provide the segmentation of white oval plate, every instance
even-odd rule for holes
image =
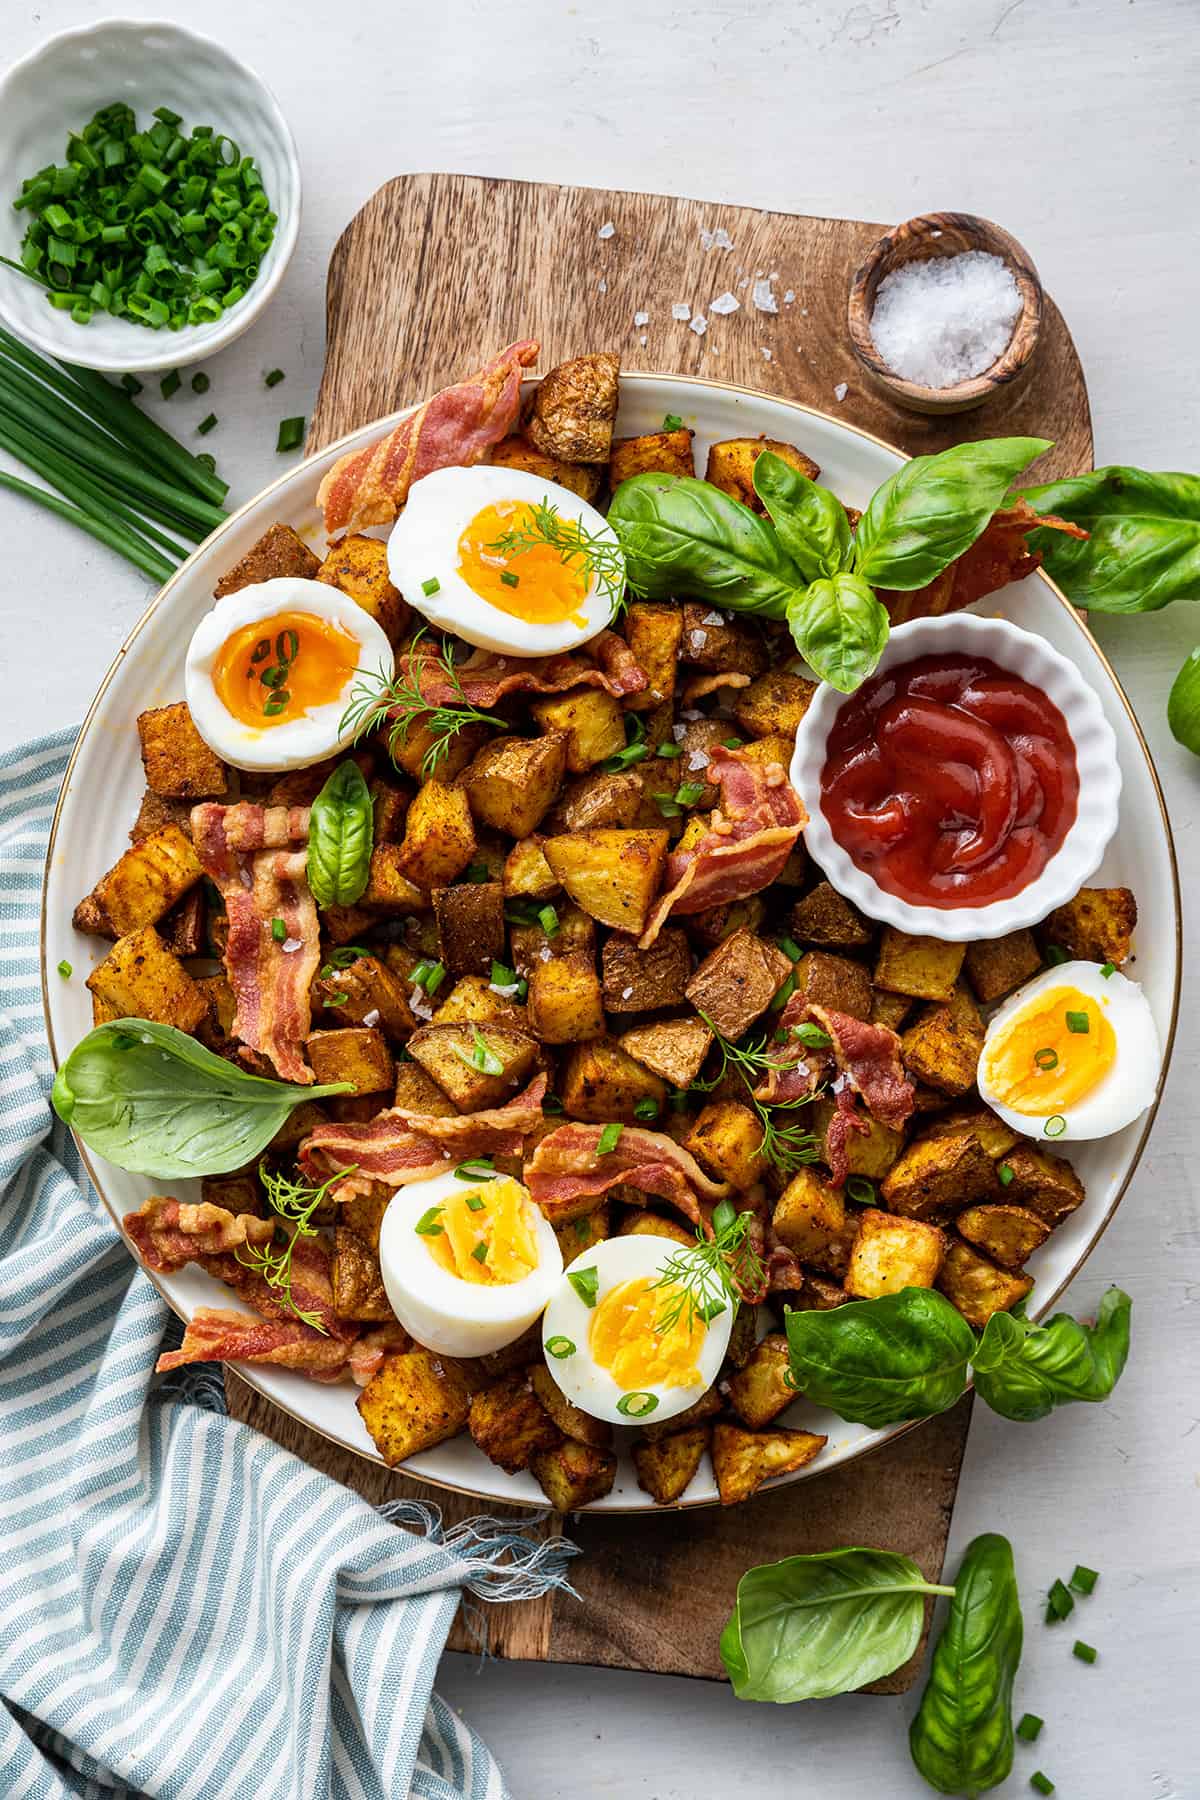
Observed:
[[[134,629],[102,684],[80,734],[66,777],[50,839],[43,913],[43,989],[51,1051],[57,1063],[92,1026],[90,1000],[82,981],[106,947],[71,930],[72,908],[121,854],[144,788],[135,723],[137,713],[181,698],[186,647],[195,626],[211,605],[215,581],[277,520],[291,524],[318,550],[323,538],[314,498],[321,475],[344,450],[369,443],[405,414],[399,413],[357,431],[291,471],[233,516],[181,567]],[[1120,825],[1095,880],[1134,888],[1141,913],[1132,975],[1143,983],[1169,1059],[1180,979],[1180,904],[1174,852],[1162,795],[1147,748],[1115,676],[1076,614],[1053,584],[1038,574],[1004,590],[989,608],[1042,635],[1077,664],[1097,693],[1117,739],[1124,784]],[[774,397],[685,377],[626,374],[618,428],[624,434],[657,430],[665,413],[678,413],[696,432],[697,465],[702,470],[709,443],[733,436],[760,434],[797,443],[819,461],[826,482],[847,502],[863,508],[874,489],[905,460],[898,451],[836,419]],[[1068,1149],[1087,1189],[1087,1199],[1033,1259],[1035,1318],[1047,1312],[1095,1244],[1128,1184],[1153,1119],[1153,1111],[1114,1137]],[[356,1389],[313,1384],[293,1371],[244,1367],[239,1372],[273,1402],[329,1439],[376,1462],[380,1460],[355,1408]],[[465,1435],[411,1459],[404,1472],[442,1487],[512,1504],[545,1505],[533,1475],[505,1476]],[[782,1480],[805,1480],[865,1453],[910,1427],[871,1431],[798,1401],[783,1420],[829,1434],[829,1446],[808,1468]],[[176,1312],[187,1320],[200,1306],[229,1305],[229,1291],[195,1267],[154,1280]],[[156,1185],[111,1166],[80,1147],[96,1185],[115,1220],[140,1206]],[[660,1512],[637,1485],[631,1459],[623,1454],[614,1488],[595,1510]],[[715,1503],[717,1491],[706,1464],[680,1504],[689,1507]],[[68,982],[53,972],[64,957],[76,971]],[[179,1198],[198,1198],[198,1184],[176,1187]]]

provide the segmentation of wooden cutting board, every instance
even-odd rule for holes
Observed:
[[[758,388],[808,403],[918,454],[978,435],[1036,434],[1055,440],[1036,478],[1066,475],[1092,467],[1090,414],[1083,373],[1059,310],[1047,300],[1036,370],[1021,392],[1001,395],[977,413],[941,420],[901,412],[866,387],[844,329],[850,277],[883,225],[788,215],[663,197],[445,175],[411,175],[388,182],[356,215],[335,247],[328,278],[328,339],[324,374],[309,434],[309,450],[458,378],[512,339],[538,337],[543,371],[570,354],[616,348],[626,368],[684,373]],[[489,1649],[500,1656],[719,1678],[718,1640],[740,1575],[754,1563],[852,1542],[904,1550],[934,1579],[941,1568],[970,1414],[970,1399],[845,1470],[759,1496],[744,1506],[640,1516],[577,1515],[565,1527],[584,1552],[571,1569],[580,1600],[560,1596],[488,1610]],[[384,1471],[318,1437],[229,1374],[230,1410],[374,1502],[402,1496],[439,1500],[449,1524],[485,1507]],[[916,1659],[879,1687],[902,1692],[915,1679]],[[708,320],[703,334],[672,315],[677,303]],[[754,306],[755,280],[767,280],[775,312]],[[741,302],[733,313],[712,312],[711,301],[729,291]],[[475,1648],[459,1620],[450,1647]],[[703,247],[722,228],[734,248]]]

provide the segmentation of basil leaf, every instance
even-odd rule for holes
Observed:
[[[820,486],[772,452],[762,452],[753,466],[754,489],[768,510],[782,544],[808,582],[837,574],[848,563],[852,540],[849,520],[844,505],[827,488]]]
[[[817,580],[789,600],[786,618],[796,645],[817,675],[841,692],[852,693],[875,669],[889,636],[890,623],[887,611],[860,575],[845,572]]]
[[[1129,466],[1109,466],[1078,477],[1021,490],[1017,493],[1040,512],[1055,514],[1087,529],[1091,536],[1084,542],[1050,530],[1037,532],[1029,538],[1030,547],[1043,553],[1045,567],[1077,606],[1104,612],[1133,613],[1157,610],[1177,599],[1200,599],[1200,477],[1184,473],[1143,471]]]
[[[350,905],[359,899],[368,883],[373,842],[373,808],[370,793],[363,775],[355,762],[348,759],[332,773],[312,804],[307,857],[307,871],[310,890],[320,906]]]
[[[1105,1293],[1094,1327],[1088,1327],[1062,1312],[1040,1326],[1009,1313],[996,1313],[989,1319],[973,1357],[975,1389],[988,1406],[1008,1419],[1024,1422],[1042,1419],[1061,1404],[1079,1401],[1096,1402],[1109,1397],[1123,1370],[1129,1353],[1132,1300],[1129,1295],[1115,1286]]]
[[[942,453],[912,459],[877,490],[856,530],[854,548],[854,569],[870,586],[902,591],[919,590],[973,544],[1002,503],[1017,473],[1051,445],[1041,438],[1008,438],[961,444]]]
[[[56,1073],[51,1098],[56,1114],[93,1150],[118,1167],[157,1178],[174,1179],[230,1172],[256,1159],[296,1107],[310,1100],[353,1090],[349,1082],[300,1087],[252,1075],[215,1054],[175,1027],[130,1017],[97,1027],[75,1047]]]
[[[826,1312],[792,1311],[785,1316],[793,1385],[813,1402],[830,1408],[846,1420],[875,1427],[936,1414],[953,1404],[964,1391],[968,1362],[975,1348],[975,1333],[948,1300],[934,1290],[911,1288],[873,1300],[853,1302]]]
[[[899,1553],[869,1548],[849,1547],[822,1553],[798,1555],[750,1569],[739,1581],[734,1610],[720,1637],[720,1654],[738,1699],[780,1703],[823,1698],[851,1691],[893,1672],[915,1652],[923,1628],[926,1595],[952,1591],[926,1582],[918,1566]]]
[[[804,585],[803,577],[784,550],[771,524],[729,495],[703,480],[648,472],[627,479],[616,489],[606,518],[620,541],[625,558],[627,578],[634,592],[649,598],[688,596],[709,599],[726,608],[751,611],[782,619],[790,592]]]
[[[1168,699],[1167,712],[1168,723],[1174,737],[1180,744],[1200,756],[1200,646],[1191,652],[1179,671],[1172,685]]]
[[[910,1751],[917,1770],[934,1789],[943,1794],[975,1796],[1000,1784],[1011,1771],[1014,1748],[1011,1695],[1023,1645],[1023,1627],[1010,1542],[998,1534],[982,1534],[968,1546],[957,1576],[947,1622],[933,1653],[928,1683],[910,1729]]]

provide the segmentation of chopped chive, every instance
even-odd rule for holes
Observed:
[[[701,1306],[699,1310],[700,1316],[704,1323],[708,1324],[726,1310],[726,1303],[718,1299],[713,1299]]]
[[[287,934],[286,924],[282,917],[277,916],[272,919],[271,926],[272,939],[277,943],[282,943],[286,940]]]
[[[138,395],[144,391],[143,385],[134,375],[127,373],[121,377],[121,385],[125,392],[132,398]]]
[[[1067,1587],[1060,1579],[1056,1579],[1049,1590],[1047,1600],[1048,1607],[1047,1622],[1056,1622],[1069,1616],[1074,1609],[1075,1602]]]
[[[597,1155],[607,1155],[616,1149],[622,1135],[623,1127],[620,1123],[608,1123],[603,1128],[598,1139],[596,1149]]]
[[[1055,944],[1046,944],[1044,952],[1044,961],[1051,966],[1057,966],[1063,964],[1069,960],[1066,950],[1062,946]]]
[[[701,783],[687,783],[679,785],[674,796],[676,802],[681,806],[690,806],[696,804],[707,792],[707,784]]]
[[[559,929],[559,920],[556,910],[553,905],[547,904],[539,909],[537,915],[538,921],[547,937],[555,935]]]
[[[714,1210],[712,1221],[712,1228],[715,1236],[719,1237],[729,1231],[737,1216],[736,1209],[730,1200],[726,1199],[719,1202]]]
[[[1053,1049],[1046,1046],[1037,1050],[1033,1059],[1036,1066],[1043,1071],[1049,1071],[1056,1067],[1059,1061],[1058,1053]]]
[[[463,1162],[456,1166],[453,1172],[456,1179],[474,1183],[497,1178],[498,1173],[489,1157],[480,1157]]]
[[[998,1177],[1002,1186],[1006,1187],[1012,1183],[1015,1177],[1014,1172],[1010,1166],[1006,1164],[1000,1164],[997,1169]]]
[[[1106,962],[1101,968],[1101,977],[1108,980],[1116,971],[1116,965],[1111,962]]]
[[[209,391],[211,384],[209,376],[204,371],[198,371],[191,376],[190,385],[193,392],[199,395]]]
[[[482,1264],[486,1262],[489,1248],[487,1242],[481,1242],[476,1244],[470,1253],[473,1259]]]
[[[269,389],[274,387],[280,383],[285,379],[285,373],[282,369],[274,368],[266,373],[264,377],[264,385]]]
[[[811,1022],[804,1022],[790,1027],[791,1036],[809,1047],[818,1048],[828,1048],[832,1043],[832,1037],[820,1027]]]
[[[1077,1592],[1088,1596],[1093,1592],[1099,1577],[1098,1572],[1083,1565],[1077,1565],[1069,1581],[1069,1586]]]
[[[635,1117],[645,1120],[655,1120],[659,1115],[660,1107],[658,1101],[652,1096],[647,1095],[641,1098],[635,1103],[634,1110]]]
[[[795,991],[797,983],[796,972],[792,970],[785,979],[768,1005],[771,1011],[778,1011],[782,1009]]]
[[[558,1116],[564,1113],[564,1105],[560,1097],[552,1093],[546,1093],[542,1099],[541,1108],[545,1116]]]
[[[662,426],[662,431],[669,432],[676,431],[682,429],[683,423],[682,419],[679,415],[672,413],[668,413],[664,415]]]
[[[509,989],[519,985],[516,971],[493,959],[491,966],[490,981],[491,987],[498,989]]]
[[[577,1348],[573,1341],[564,1335],[555,1335],[545,1341],[544,1348],[548,1354],[560,1360],[575,1354]]]
[[[794,962],[801,960],[803,953],[800,947],[792,937],[784,936],[779,941],[779,947],[788,958]]]
[[[276,449],[278,453],[288,452],[297,448],[302,444],[306,420],[302,415],[281,420],[278,429]]]
[[[672,818],[680,816],[682,808],[671,794],[660,792],[651,795],[661,814],[664,818]]]
[[[465,1197],[465,1203],[469,1211],[476,1213],[485,1209],[485,1201],[477,1194],[470,1194]]]
[[[492,879],[492,872],[486,863],[480,862],[471,862],[463,873],[463,881],[472,884],[483,884]]]
[[[430,997],[434,996],[444,981],[447,972],[444,964],[440,961],[435,961],[429,969],[424,983],[425,991]]]
[[[736,737],[732,737],[721,740],[722,746],[730,750],[736,750],[743,747],[743,740]]]
[[[617,1409],[624,1417],[641,1418],[647,1416],[656,1409],[659,1403],[658,1396],[646,1391],[635,1391],[621,1396],[617,1403]]]
[[[1056,1138],[1063,1135],[1067,1128],[1067,1121],[1063,1115],[1054,1115],[1046,1121],[1044,1128],[1044,1136],[1051,1138]]]
[[[506,570],[501,572],[500,577],[501,584],[515,589],[519,584],[519,575],[511,571]]]
[[[181,377],[178,370],[173,370],[160,380],[160,390],[163,400],[170,399],[179,389],[181,385]]]
[[[861,1176],[852,1176],[847,1179],[845,1191],[848,1197],[858,1203],[873,1206],[876,1201],[876,1193],[874,1185],[869,1179]]]
[[[415,1226],[415,1230],[419,1235],[434,1236],[443,1234],[444,1229],[439,1220],[439,1215],[442,1209],[440,1205],[435,1204],[425,1211]]]
[[[218,422],[218,416],[214,413],[210,413],[202,420],[197,429],[199,435],[207,435],[214,429]]]
[[[73,971],[71,963],[64,958],[57,965],[57,971],[60,976],[65,979],[70,977]]]
[[[1030,1779],[1030,1786],[1041,1795],[1047,1796],[1055,1792],[1055,1784],[1040,1770],[1034,1772]]]
[[[1073,1655],[1078,1659],[1090,1665],[1096,1662],[1099,1653],[1095,1648],[1081,1640],[1076,1640],[1073,1646]]]
[[[1088,1034],[1090,1030],[1089,1015],[1085,1012],[1067,1010],[1065,1014],[1065,1022],[1070,1033],[1080,1035]]]
[[[427,597],[434,597],[440,590],[440,581],[435,576],[422,581],[422,593]]]
[[[655,753],[657,758],[671,760],[682,756],[682,746],[672,742],[667,742],[659,745]]]
[[[493,1076],[502,1074],[504,1066],[502,1061],[490,1047],[477,1026],[474,1026],[473,1047],[469,1052],[457,1044],[451,1045],[452,1052],[469,1068]]]
[[[1031,1713],[1025,1713],[1016,1726],[1016,1736],[1024,1742],[1035,1742],[1043,1728],[1044,1722],[1042,1718]]]
[[[589,1308],[595,1308],[598,1294],[598,1272],[594,1265],[585,1269],[567,1271],[567,1278],[574,1289]]]

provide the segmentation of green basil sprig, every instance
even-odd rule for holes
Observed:
[[[780,541],[808,582],[833,576],[850,565],[852,536],[848,515],[843,504],[832,493],[771,452],[765,452],[755,460],[753,475],[755,490],[770,515]]]
[[[927,1582],[918,1567],[905,1556],[881,1549],[853,1547],[793,1557],[751,1569],[739,1580],[735,1607],[720,1639],[720,1655],[739,1699],[784,1703],[831,1696],[851,1691],[893,1672],[913,1654],[921,1636],[927,1595],[947,1595],[954,1590]]]
[[[1124,1369],[1129,1353],[1132,1302],[1129,1295],[1114,1286],[1102,1298],[1095,1325],[1090,1327],[1061,1312],[1039,1326],[1011,1313],[997,1313],[989,1319],[972,1358],[976,1391],[992,1409],[1007,1418],[1023,1422],[1041,1419],[1063,1403],[1101,1401],[1110,1395]]]
[[[1003,1536],[987,1533],[976,1538],[968,1547],[956,1578],[947,1621],[933,1653],[928,1682],[910,1729],[910,1751],[917,1770],[936,1791],[950,1795],[975,1796],[999,1785],[1011,1772],[1013,1757],[1012,1687],[1022,1652],[1023,1630],[1011,1545]]]
[[[55,1112],[89,1147],[118,1167],[164,1180],[230,1172],[250,1162],[264,1150],[296,1107],[313,1099],[352,1091],[350,1083],[301,1087],[252,1075],[213,1053],[176,1027],[129,1017],[97,1027],[77,1045],[57,1071],[51,1097]]]
[[[771,618],[783,618],[789,597],[804,581],[769,522],[717,487],[697,478],[644,473],[620,483],[609,507],[608,522],[620,537],[630,589],[649,599],[686,595],[713,600],[727,609],[751,611]]]
[[[318,794],[311,809],[307,858],[307,874],[310,888],[320,907],[351,905],[360,898],[368,884],[373,843],[373,808],[370,793],[363,775],[355,762],[347,759],[334,770]]]
[[[794,639],[812,668],[840,692],[851,693],[874,671],[889,637],[891,623],[885,607],[860,575],[845,571],[813,580],[808,588],[791,596],[786,617]]]
[[[1200,755],[1200,646],[1189,654],[1172,684],[1168,699],[1167,715],[1169,728],[1177,741],[1195,754]]]
[[[1062,586],[1074,604],[1086,609],[1115,613],[1153,612],[1177,599],[1200,599],[1200,477],[1179,472],[1150,472],[1116,464],[1074,478],[1019,490],[1015,497],[1025,499],[1040,513],[1057,515],[1085,528],[1091,535],[1082,541],[1049,529],[1032,536],[1030,546],[1042,552],[1047,572]]]

